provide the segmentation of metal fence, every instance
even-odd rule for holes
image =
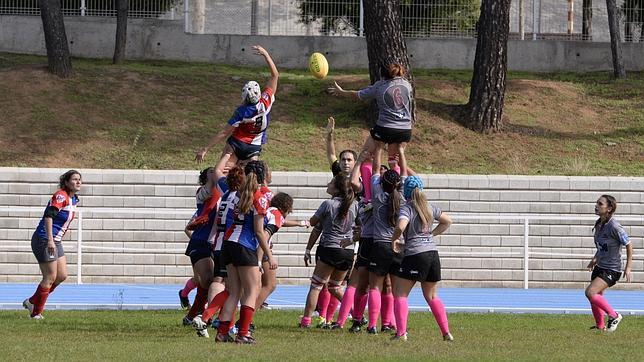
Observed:
[[[182,2],[181,0],[128,0],[129,7],[128,14],[129,18],[154,18],[171,19],[180,18],[182,14],[178,14],[177,10]],[[68,16],[81,16],[112,17],[116,16],[115,0],[61,0],[61,4],[63,15]],[[0,0],[0,14],[17,15],[40,15],[39,0]]]
[[[344,36],[364,36],[364,8],[361,0],[129,0],[131,18],[185,19],[185,32],[206,34]],[[605,0],[512,0],[510,24],[510,38],[515,39],[549,39],[599,41],[610,41]],[[401,0],[400,10],[403,34],[408,37],[431,37],[470,38],[476,36],[476,24],[479,16],[480,0]],[[620,27],[623,41],[644,42],[644,0],[618,0]],[[114,0],[61,0],[64,14],[68,16],[115,16]],[[39,15],[38,0],[0,0],[0,14]]]

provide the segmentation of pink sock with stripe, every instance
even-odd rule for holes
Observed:
[[[601,309],[602,310],[611,317],[615,318],[617,314],[607,301],[603,296],[604,295],[596,294],[589,298],[591,305],[593,305]]]
[[[380,312],[381,306],[381,292],[377,289],[369,289],[368,299],[369,309],[369,321],[368,328],[372,328],[377,326],[377,323]]]
[[[387,325],[388,326],[396,326],[395,320],[394,313],[394,298],[392,293],[384,294],[384,292],[381,296],[381,322],[383,326]]]
[[[348,286],[345,291],[343,296],[338,315],[337,323],[343,327],[354,303],[356,288],[352,286]]]
[[[449,333],[449,326],[448,322],[447,315],[444,305],[440,299],[437,296],[428,303],[434,316],[439,327],[443,336]]]
[[[396,331],[396,335],[400,336],[404,335],[407,331],[408,306],[408,302],[407,297],[394,297],[394,313],[397,327]]]

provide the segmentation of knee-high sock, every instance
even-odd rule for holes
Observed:
[[[207,302],[208,294],[208,289],[203,288],[198,286],[194,302],[189,311],[187,315],[188,319],[192,319],[196,316],[204,311],[205,306]]]
[[[353,306],[352,316],[354,320],[362,320],[366,306],[368,298],[368,294],[364,294],[359,292],[356,292],[354,299],[354,308]]]
[[[342,326],[344,325],[351,309],[354,303],[356,288],[352,286],[348,286],[345,291],[343,295],[343,300],[342,298],[340,309],[338,313],[337,323]]]
[[[189,278],[186,282],[183,289],[181,291],[181,296],[186,297],[187,297],[190,292],[197,287],[197,283],[195,282],[193,278]]]
[[[595,294],[589,298],[590,303],[595,306],[601,309],[602,310],[611,317],[615,318],[617,314],[604,297],[600,294]]]
[[[407,331],[408,306],[408,302],[407,297],[394,297],[394,313],[397,327],[396,332],[397,335],[400,336],[404,335]]]
[[[317,307],[319,315],[324,318],[331,298],[331,295],[327,288],[323,288],[320,292],[318,298]]]
[[[205,310],[202,315],[202,320],[207,321],[211,319],[217,311],[221,309],[221,308],[225,302],[229,295],[228,291],[224,290],[213,297],[211,301],[208,303],[208,307]]]
[[[591,305],[592,313],[596,323],[596,327],[600,329],[601,329],[605,328],[604,313],[602,309],[592,304]]]
[[[430,308],[441,331],[442,335],[445,335],[449,333],[449,327],[448,320],[446,312],[444,305],[440,299],[437,296],[428,303]]]
[[[34,306],[31,316],[34,316],[42,313],[47,299],[50,292],[50,288],[44,288],[39,284],[34,294],[29,298],[29,302]]]
[[[381,292],[377,289],[369,289],[368,299],[369,311],[369,322],[368,327],[371,328],[376,327],[381,307]]]
[[[240,316],[238,334],[240,336],[247,336],[249,333],[249,327],[252,322],[254,313],[254,308],[246,305],[242,305],[240,309]]]
[[[396,325],[395,320],[393,309],[394,304],[393,303],[394,299],[392,293],[384,294],[384,292],[381,296],[381,321],[382,325],[395,326]]]
[[[328,304],[325,315],[325,319],[330,322],[331,321],[332,321],[336,310],[340,302],[336,297],[332,295]]]
[[[372,162],[363,162],[360,166],[360,170],[362,181],[364,193],[365,201],[368,202],[371,198],[371,177],[373,172],[372,167]]]

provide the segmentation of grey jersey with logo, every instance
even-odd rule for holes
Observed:
[[[358,92],[359,98],[363,100],[370,100],[375,99],[378,105],[379,115],[376,125],[383,127],[401,129],[412,129],[411,116],[411,100],[412,88],[410,83],[405,79],[400,76],[390,80],[380,80]]]
[[[318,218],[319,222],[316,228],[322,232],[320,239],[320,246],[331,248],[341,248],[341,240],[349,238],[350,240],[353,236],[353,229],[358,212],[358,204],[354,201],[350,207],[345,219],[339,219],[338,215],[341,204],[341,199],[335,197],[323,202],[313,216]],[[353,249],[353,243],[345,248],[348,249]]]
[[[380,182],[381,180],[380,175],[376,174],[372,176],[372,183],[371,187],[373,210],[374,228],[373,237],[375,242],[383,242],[390,243],[393,235],[394,226],[390,225],[388,218],[389,208],[389,194],[383,190]],[[401,208],[404,204],[404,200],[401,196]],[[393,220],[397,220],[397,215],[395,215]]]
[[[360,236],[363,238],[373,238],[374,226],[373,211],[372,206],[373,206],[371,202],[366,202],[366,204],[363,200],[359,202],[359,217],[361,226],[360,231]]]
[[[628,235],[618,221],[613,218],[611,218],[608,222],[602,225],[596,225],[594,232],[594,241],[597,248],[596,259],[597,257],[597,266],[601,268],[621,272],[621,247],[629,244],[630,243]]]
[[[404,256],[408,256],[417,254],[428,251],[437,250],[431,231],[432,229],[433,220],[438,220],[442,213],[441,209],[434,205],[429,204],[433,219],[430,224],[423,228],[421,220],[412,204],[408,203],[401,207],[398,219],[407,219],[409,222],[404,232],[405,245],[404,248]]]

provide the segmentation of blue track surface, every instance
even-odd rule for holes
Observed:
[[[489,289],[467,288],[439,288],[439,294],[448,311],[542,313],[590,313],[590,308],[582,290],[554,289]],[[47,301],[47,309],[174,309],[179,308],[178,295],[179,285],[84,284],[61,284]],[[609,290],[605,296],[614,308],[624,314],[637,314],[644,315],[644,291],[629,291]],[[302,309],[309,287],[281,285],[270,297],[268,301],[272,308]],[[0,284],[0,310],[22,309],[22,301],[33,294],[36,284],[8,284]],[[409,298],[410,309],[419,310],[428,309],[419,288],[415,288]],[[190,297],[194,298],[194,291]]]

